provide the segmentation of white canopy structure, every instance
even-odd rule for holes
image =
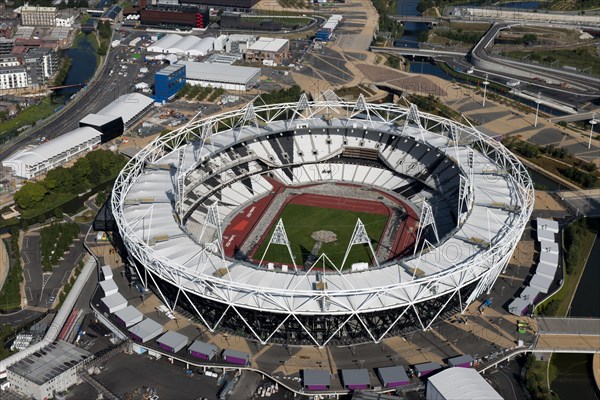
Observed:
[[[195,57],[200,56],[204,56],[214,49],[215,38],[211,37],[205,37],[201,38],[193,35],[186,36],[182,36],[175,34],[168,34],[147,48],[148,52],[161,53],[166,53],[184,55]]]
[[[502,398],[484,378],[474,369],[466,368],[453,367],[444,370],[428,378],[426,393],[426,400],[453,400],[457,399],[466,400],[502,400]]]

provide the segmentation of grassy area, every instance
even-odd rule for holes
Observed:
[[[308,25],[313,21],[309,18],[303,17],[289,17],[289,18],[282,16],[281,17],[268,15],[270,16],[258,17],[252,16],[250,17],[244,16],[242,20],[250,22],[255,22],[259,23],[265,21],[270,21],[281,24],[284,27],[299,27]]]
[[[553,365],[548,366],[548,362],[535,360],[535,356],[529,354],[527,358],[525,366],[526,372],[524,377],[527,389],[533,400],[549,400],[556,399],[555,395],[552,394],[548,388],[549,384],[558,376],[558,369]]]
[[[581,70],[591,67],[592,74],[596,75],[600,75],[600,58],[594,46],[586,46],[572,49],[551,49],[545,50],[523,51],[519,50],[502,52],[502,54],[511,58],[521,60],[527,55],[531,61],[549,65],[553,63],[558,67],[568,66],[577,68]]]
[[[333,231],[337,236],[337,241],[330,243],[324,243],[318,254],[325,253],[336,266],[340,267],[358,217],[362,221],[375,249],[387,222],[387,216],[382,215],[293,204],[288,204],[280,216],[283,221],[297,265],[303,265],[315,244],[315,240],[310,237],[312,233],[319,230]],[[371,256],[368,245],[354,245],[346,261],[345,268],[356,262],[370,262]],[[290,265],[291,263],[286,247],[282,245],[271,245],[264,260],[283,263]],[[270,230],[254,255],[255,260],[261,258],[273,233],[274,225]]]
[[[18,229],[12,229],[11,234],[10,247],[8,240],[4,242],[10,259],[10,264],[6,279],[0,291],[0,309],[7,311],[13,311],[21,308],[21,283],[23,279],[21,262],[19,254],[19,250],[18,241],[19,233]]]
[[[369,88],[362,85],[350,87],[343,87],[335,91],[336,95],[337,95],[341,98],[348,96],[352,97],[354,99],[358,98],[359,95],[362,94],[366,97],[372,96],[376,92],[374,92]]]
[[[537,314],[541,315],[563,317],[567,315],[569,307],[577,289],[578,284],[583,273],[589,252],[593,245],[596,237],[596,231],[598,227],[593,227],[581,222],[577,222],[582,224],[581,236],[580,234],[577,239],[578,245],[578,251],[581,255],[571,267],[571,274],[566,274],[566,267],[563,266],[564,271],[564,282],[562,287],[555,294],[539,305],[536,309]],[[568,258],[568,249],[565,249],[566,253]]]
[[[52,102],[52,98],[48,97],[42,100],[39,104],[31,106],[19,113],[16,117],[1,123],[0,124],[0,138],[7,134],[16,133],[17,129],[28,125],[33,126],[39,121],[52,115],[58,104]]]

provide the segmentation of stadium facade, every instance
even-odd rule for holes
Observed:
[[[303,95],[298,102],[261,106],[250,103],[242,109],[191,121],[187,126],[156,139],[129,162],[115,182],[111,205],[121,240],[143,283],[152,288],[169,308],[181,307],[193,313],[207,328],[248,336],[262,343],[317,344],[373,342],[414,329],[426,329],[440,318],[462,310],[493,286],[499,274],[506,266],[524,230],[533,208],[533,186],[525,167],[497,141],[469,126],[419,111],[414,105],[370,104],[361,96],[356,102],[344,102],[328,91],[321,99],[310,101]],[[250,262],[247,258],[226,256],[223,231],[238,212],[272,192],[274,179],[290,187],[321,184],[358,185],[402,198],[419,216],[414,245],[407,254],[372,264],[365,270],[352,272],[335,266],[326,270],[314,266],[285,269]]]

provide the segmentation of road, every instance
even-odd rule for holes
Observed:
[[[121,95],[130,93],[135,78],[139,71],[139,64],[129,64],[126,77],[119,75],[116,71],[121,64],[121,58],[127,54],[128,47],[120,46],[111,50],[106,61],[106,66],[96,79],[95,83],[90,83],[85,93],[72,100],[75,104],[69,103],[60,116],[34,132],[30,135],[22,138],[13,143],[7,148],[0,152],[0,161],[16,151],[33,142],[38,138],[45,137],[49,139],[57,137],[78,127],[78,122],[89,113],[97,112]],[[115,73],[109,73],[113,68]]]

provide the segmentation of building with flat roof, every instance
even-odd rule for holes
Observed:
[[[105,310],[112,314],[127,307],[128,303],[127,300],[119,293],[117,292],[106,296],[102,298],[101,301],[103,305]],[[105,282],[115,282],[112,280],[108,281],[102,281]]]
[[[228,90],[233,90],[244,91],[249,89],[257,83],[261,74],[261,69],[257,68],[227,65],[220,65],[216,66],[210,63],[206,63],[186,61],[182,61],[178,64],[185,65],[186,71],[186,82],[192,85],[199,85],[205,87],[222,88]]]
[[[27,179],[32,179],[87,152],[100,143],[101,133],[93,128],[87,127],[81,127],[67,133],[33,148],[23,150],[10,156],[1,162],[3,166],[11,168],[15,176]]]
[[[150,318],[143,319],[144,320],[130,328],[129,327],[129,332],[134,340],[138,342],[144,343],[160,335],[163,331],[163,326]]]
[[[129,304],[127,307],[114,313],[115,317],[119,323],[123,326],[127,328],[138,323],[142,321],[144,317],[142,313],[133,306]]]
[[[179,64],[175,64],[164,68],[161,70],[155,73],[155,102],[166,102],[172,99],[184,85],[186,80],[186,70],[185,65]]]
[[[330,389],[330,380],[331,380],[329,372],[324,370],[303,370],[303,387],[308,390],[315,391],[326,390]]]
[[[224,360],[230,363],[241,365],[247,365],[250,359],[250,355],[248,353],[236,350],[230,349],[225,349],[222,354]]]
[[[403,366],[395,366],[391,367],[383,367],[377,369],[377,374],[380,380],[384,387],[389,388],[400,387],[398,386],[409,385],[410,381]]]
[[[281,64],[281,62],[289,56],[289,39],[273,38],[261,37],[247,48],[246,53],[246,59],[250,62],[261,62],[265,63],[266,61],[275,64]]]
[[[215,345],[196,340],[192,344],[188,349],[189,354],[194,357],[206,360],[212,360],[216,355],[219,349]]]
[[[0,66],[0,89],[4,90],[22,88],[28,87],[28,76],[26,68],[22,66],[18,65],[12,66]]]
[[[489,400],[502,400],[502,398],[493,388],[475,369],[452,367],[438,373],[428,379],[426,391],[426,400],[452,400],[456,399],[467,400],[478,400],[482,399]]]
[[[93,357],[91,353],[67,342],[60,340],[45,347],[7,368],[7,377],[12,389],[28,397],[39,399],[53,398],[55,394],[66,390],[70,387],[80,382],[77,372],[78,367]]]
[[[176,353],[184,348],[189,342],[188,337],[184,335],[174,331],[168,331],[158,339],[157,338],[157,343],[163,350],[171,352]]]
[[[371,385],[369,374],[367,369],[343,369],[341,372],[343,384],[345,388],[352,390],[359,390],[370,389]]]
[[[20,12],[21,20],[21,25],[28,26],[56,26],[56,17],[57,11],[56,7],[27,6],[23,6],[19,8],[18,14]]]
[[[158,6],[150,6],[141,10],[140,15],[140,20],[143,25],[152,26],[177,27],[185,27],[202,29],[206,28],[210,22],[209,12],[208,8],[200,8],[195,6],[165,5],[163,4]]]
[[[252,45],[257,40],[256,36],[252,35],[242,34],[233,34],[229,35],[228,39],[225,43],[225,50],[227,53],[238,54],[242,54],[246,53],[248,47]]]

